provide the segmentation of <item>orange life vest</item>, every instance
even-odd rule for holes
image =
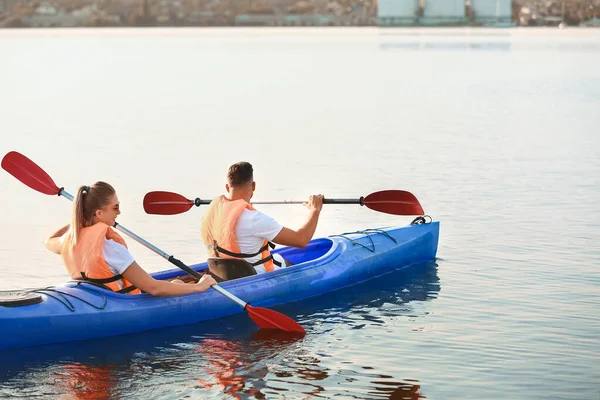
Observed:
[[[236,236],[236,226],[239,218],[245,209],[251,210],[255,210],[252,205],[241,199],[232,201],[228,199],[224,196],[220,196],[211,202],[203,218],[201,229],[201,235],[204,243],[207,247],[211,257],[237,258],[249,258],[261,254],[261,260],[251,264],[255,266],[263,264],[267,272],[274,271],[274,262],[270,250],[276,245],[264,239],[263,246],[255,253],[246,254],[241,252]]]
[[[125,242],[120,235],[109,226],[100,222],[80,230],[76,245],[72,248],[66,240],[61,247],[61,256],[69,274],[74,279],[88,281],[105,285],[115,292],[135,294],[141,294],[140,290],[136,288],[121,275],[114,275],[110,269],[102,254],[104,243],[104,239],[111,239],[120,244],[127,247]],[[117,281],[121,280],[123,285],[123,289],[120,288]]]

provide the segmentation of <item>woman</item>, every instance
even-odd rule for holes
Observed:
[[[212,276],[205,274],[197,284],[188,285],[179,280],[169,282],[154,279],[137,264],[127,248],[123,239],[113,228],[116,218],[120,214],[118,198],[113,187],[106,182],[97,182],[90,187],[83,186],[79,188],[74,201],[72,222],[56,232],[45,241],[46,247],[51,251],[60,255],[69,273],[73,279],[81,280],[104,285],[116,292],[138,294],[142,291],[157,296],[172,296],[203,292],[216,283]]]

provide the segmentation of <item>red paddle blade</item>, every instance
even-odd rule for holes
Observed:
[[[372,193],[363,199],[363,204],[369,208],[377,211],[397,215],[424,215],[423,209],[416,197],[412,193],[401,190],[386,190]]]
[[[305,334],[305,330],[296,322],[292,319],[280,313],[269,309],[257,307],[253,307],[247,304],[246,309],[252,319],[260,328],[267,329],[277,329],[289,332],[297,332]]]
[[[49,175],[35,163],[25,156],[15,151],[8,152],[2,160],[1,166],[4,169],[20,181],[31,188],[42,193],[50,195],[58,195],[60,191],[58,187]]]
[[[179,194],[165,191],[154,191],[148,193],[144,196],[143,203],[144,210],[148,214],[171,215],[183,213],[189,210],[195,203]]]

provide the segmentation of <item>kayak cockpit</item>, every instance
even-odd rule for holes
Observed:
[[[305,248],[285,247],[279,250],[275,250],[274,253],[278,253],[291,263],[295,265],[315,260],[322,257],[330,251],[333,245],[333,241],[328,238],[319,238],[311,241]]]
[[[305,248],[287,247],[276,248],[272,253],[281,255],[293,265],[291,267],[313,261],[323,257],[332,250],[334,243],[330,238],[318,238],[311,241]],[[186,283],[191,283],[196,280],[190,275],[185,273],[178,269],[173,269],[165,271],[150,274],[156,279],[165,280],[179,279]],[[220,281],[223,281],[242,278],[256,275],[244,267],[241,274],[234,273],[225,275],[219,274],[227,278]],[[189,266],[202,275],[209,271],[215,274],[207,261],[203,263]]]

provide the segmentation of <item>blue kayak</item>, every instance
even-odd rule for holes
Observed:
[[[241,306],[211,288],[206,292],[173,297],[155,297],[148,294],[133,295],[116,293],[87,283],[67,282],[61,285],[22,293],[12,293],[14,302],[9,294],[0,295],[0,350],[113,336],[216,319],[244,312]],[[268,273],[224,281],[220,286],[253,306],[270,307],[317,296],[362,282],[411,265],[428,263],[435,260],[439,235],[439,221],[405,226],[370,229],[315,239],[304,249],[288,247],[274,250],[295,265]],[[153,278],[169,280],[183,275],[181,270],[173,269],[152,274]],[[208,270],[207,262],[190,266],[201,274]]]

